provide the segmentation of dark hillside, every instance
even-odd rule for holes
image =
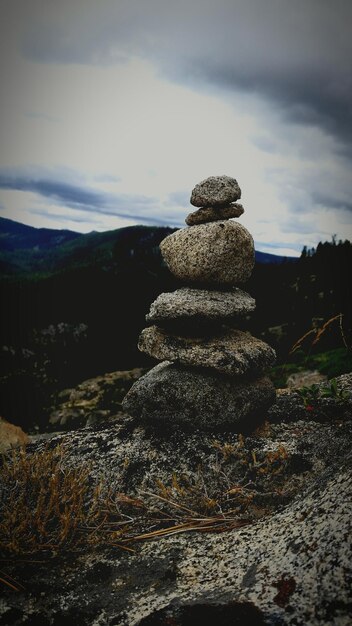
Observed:
[[[16,275],[22,279],[30,280],[79,267],[84,267],[111,262],[116,254],[117,247],[123,250],[129,249],[132,256],[135,249],[143,250],[156,248],[163,237],[174,231],[170,228],[157,228],[145,226],[135,226],[103,232],[94,232],[83,234],[65,230],[38,229],[30,227],[0,217],[0,259],[1,277],[11,279]]]
[[[23,249],[29,250],[32,249],[45,249],[64,244],[65,242],[73,240],[80,236],[80,234],[69,230],[59,230],[43,228],[34,228],[6,218],[0,218],[0,251],[3,252],[5,251],[12,252]]]

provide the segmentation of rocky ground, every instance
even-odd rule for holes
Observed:
[[[121,404],[124,397],[131,386],[139,377],[147,371],[139,367],[132,370],[113,372],[87,380],[74,388],[61,391],[51,412],[48,425],[50,430],[69,430],[96,423],[102,420],[120,415],[122,410]]]
[[[87,482],[86,507],[99,485],[98,504],[105,512],[94,532],[94,545],[80,543],[47,549],[39,540],[37,553],[27,553],[25,541],[21,553],[10,554],[2,531],[0,575],[0,624],[10,626],[19,624],[150,625],[185,626],[196,623],[225,625],[230,624],[349,625],[352,617],[351,522],[352,483],[351,477],[352,407],[352,373],[308,390],[279,392],[276,404],[246,431],[203,432],[190,429],[185,431],[176,425],[163,431],[155,427],[143,426],[115,408],[96,418],[91,425],[54,436],[48,441],[38,441],[27,446],[27,459],[61,447],[60,473],[82,471],[82,483]],[[3,481],[0,498],[3,520],[16,486]],[[72,393],[62,403],[75,402]],[[90,383],[91,402],[95,396]]]

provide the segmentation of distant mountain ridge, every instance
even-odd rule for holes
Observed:
[[[108,263],[112,258],[129,259],[137,252],[141,257],[148,252],[156,254],[156,249],[162,239],[176,230],[169,227],[133,226],[102,232],[93,231],[85,234],[65,229],[64,230],[31,227],[12,220],[0,217],[0,275],[10,277],[14,277],[19,274],[35,273],[40,275],[55,273],[69,268]],[[279,264],[287,260],[296,260],[292,257],[287,257],[256,251],[256,261],[260,263],[267,263]]]
[[[0,218],[0,251],[13,251],[21,249],[30,249],[35,247],[46,248],[59,245],[78,238],[82,235],[74,231],[31,227],[7,218]]]

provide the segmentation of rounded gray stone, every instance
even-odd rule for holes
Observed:
[[[170,271],[179,279],[192,284],[215,286],[229,286],[240,285],[248,280],[252,272],[255,261],[254,243],[251,235],[245,227],[237,222],[226,220],[191,226],[179,230],[166,237],[160,244],[161,253]]]
[[[142,423],[154,423],[166,426],[170,424],[179,424],[189,428],[198,428],[202,430],[237,430],[248,424],[258,413],[263,419],[263,412],[275,401],[276,393],[270,378],[264,377],[250,381],[199,370],[182,368],[167,361],[157,365],[134,384],[123,400],[123,409],[130,415]]]
[[[210,368],[220,373],[233,375],[256,374],[273,365],[276,356],[274,350],[266,343],[254,337],[250,333],[228,328],[224,328],[218,335],[211,337],[187,337],[169,333],[156,326],[151,326],[143,330],[139,339],[138,346],[140,350],[159,360],[167,359],[188,366]]]
[[[246,292],[237,288],[230,291],[222,291],[198,289],[194,289],[185,287],[171,292],[165,292],[159,295],[157,299],[151,304],[150,311],[145,318],[149,322],[154,322],[159,323],[175,321],[187,323],[193,321],[196,323],[204,320],[213,321],[222,321],[231,320],[235,318],[241,317],[254,311],[255,307],[255,300]]]
[[[237,200],[241,197],[241,191],[237,182],[234,178],[224,175],[220,176],[212,176],[202,181],[196,185],[192,191],[190,201],[192,205],[198,207],[219,206],[226,205]]]
[[[190,226],[198,224],[211,222],[214,221],[223,220],[240,217],[244,212],[243,205],[236,203],[225,206],[213,207],[214,206],[200,208],[196,211],[189,214],[185,220],[186,224]]]

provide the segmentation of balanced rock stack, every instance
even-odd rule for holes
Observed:
[[[166,237],[160,244],[161,253],[171,272],[186,285],[170,293],[162,293],[152,304],[146,319],[151,325],[142,331],[138,345],[140,350],[162,361],[136,382],[124,398],[123,407],[128,413],[142,422],[167,424],[178,423],[186,427],[207,430],[235,430],[262,413],[275,399],[275,390],[269,378],[264,375],[265,369],[273,364],[275,357],[273,349],[264,342],[237,328],[240,318],[254,311],[255,302],[251,296],[238,287],[250,278],[255,262],[253,238],[245,228],[231,218],[239,217],[244,211],[242,206],[235,201],[241,197],[241,191],[235,179],[227,176],[209,177],[192,190],[191,204],[200,208],[186,217],[187,226]]]

